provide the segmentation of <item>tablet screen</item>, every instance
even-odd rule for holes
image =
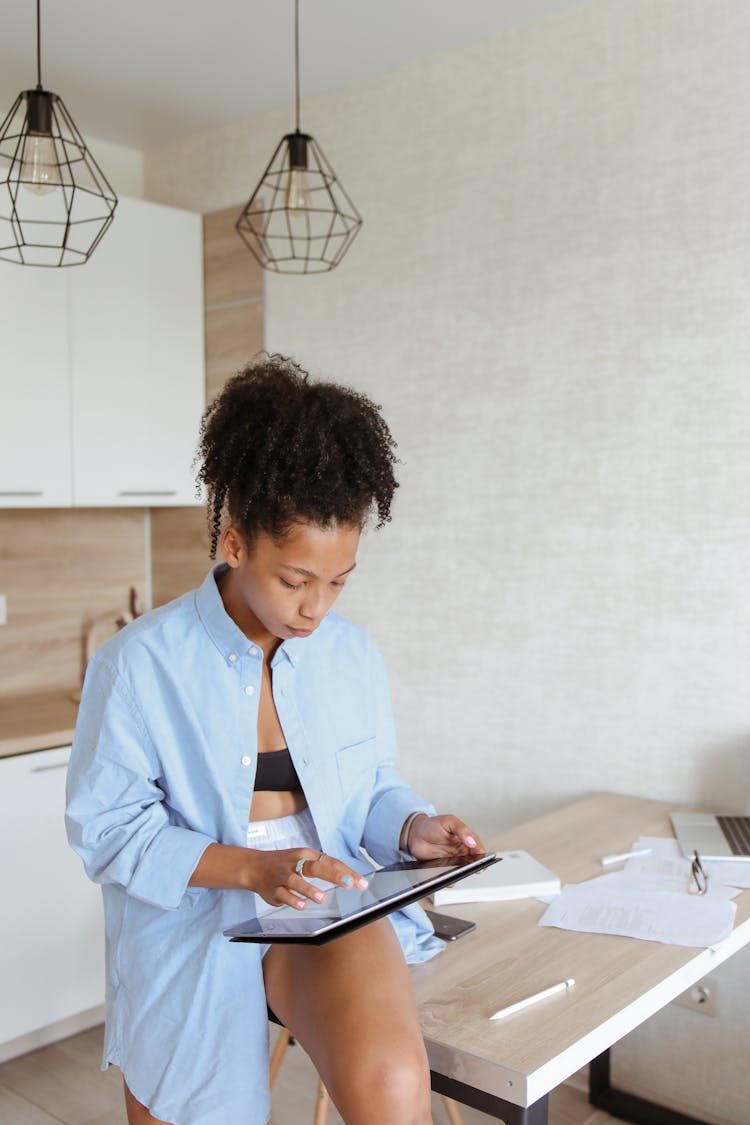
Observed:
[[[318,904],[307,900],[304,912],[287,906],[280,907],[258,918],[252,918],[232,926],[222,933],[235,941],[270,943],[284,942],[322,944],[414,901],[433,890],[457,881],[499,860],[492,854],[422,862],[414,861],[394,864],[368,874],[369,886],[364,890],[335,887],[315,881],[327,894],[325,902]]]

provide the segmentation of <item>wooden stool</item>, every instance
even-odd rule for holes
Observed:
[[[277,1077],[284,1057],[289,1046],[294,1045],[296,1041],[269,1008],[268,1013],[269,1019],[280,1027],[280,1031],[275,1043],[270,1057],[269,1068],[269,1086],[272,1088]],[[313,1125],[328,1125],[331,1099],[322,1079],[318,1078],[317,1097]],[[464,1125],[463,1118],[457,1103],[453,1100],[443,1095],[442,1099],[451,1125]]]
[[[282,1026],[270,1057],[269,1074],[269,1086],[273,1086],[288,1046],[292,1045],[296,1042],[285,1027]],[[313,1125],[327,1125],[329,1117],[330,1103],[330,1096],[322,1080],[318,1077],[317,1097]]]

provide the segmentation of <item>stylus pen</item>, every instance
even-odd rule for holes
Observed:
[[[635,849],[625,853],[615,853],[606,855],[601,858],[600,862],[602,866],[607,866],[627,861],[629,859],[650,854],[652,849],[646,848],[644,849]]]
[[[496,1020],[519,1012],[547,998],[562,992],[565,992],[575,985],[575,980],[570,978],[499,1010],[489,1017],[490,1020]]]

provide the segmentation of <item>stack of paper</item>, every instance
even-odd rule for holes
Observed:
[[[434,906],[487,901],[501,901],[559,894],[561,887],[560,878],[525,851],[497,852],[500,858],[498,862],[452,886],[437,890],[433,896]]]
[[[567,885],[541,918],[539,924],[583,932],[620,935],[693,947],[707,947],[717,943],[731,934],[737,907],[731,900],[740,891],[724,884],[710,872],[707,893],[703,895],[691,894],[691,862],[680,854],[675,840],[650,838],[638,841],[634,848],[649,848],[651,854],[628,860],[623,870],[607,874],[579,884]]]
[[[703,860],[702,864],[709,877],[709,887],[713,882],[736,888],[750,888],[750,862],[730,859],[722,860]],[[648,850],[654,859],[665,861],[679,859],[682,854],[676,840],[672,838],[642,837],[634,845],[634,850]],[[627,868],[630,872],[639,870],[637,863],[629,863]]]

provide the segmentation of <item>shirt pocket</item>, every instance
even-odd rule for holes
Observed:
[[[336,760],[339,779],[344,796],[348,796],[365,786],[373,777],[378,764],[377,738],[373,736],[345,746],[336,752]]]

